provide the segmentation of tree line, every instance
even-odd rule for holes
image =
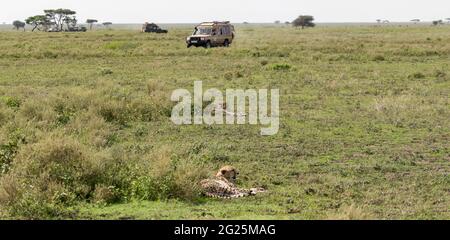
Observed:
[[[40,15],[36,15],[28,17],[24,22],[17,20],[13,22],[14,29],[18,30],[23,29],[25,32],[25,27],[28,23],[32,28],[32,33],[36,30],[41,31],[52,31],[56,32],[67,31],[86,31],[87,29],[82,26],[78,26],[78,21],[76,17],[76,11],[61,8],[59,9],[50,9],[44,10],[44,13]],[[92,30],[94,24],[98,23],[98,20],[94,19],[87,19],[86,22],[89,26],[89,29]],[[105,27],[109,27],[113,23],[109,22],[102,23]]]
[[[290,24],[295,27],[302,27],[302,29],[306,28],[307,27],[314,27],[316,26],[314,22],[313,21],[315,20],[313,16],[309,15],[301,15],[294,20],[295,21],[289,22],[290,21],[283,22],[287,25],[291,25]],[[277,24],[281,24],[281,20],[277,20],[273,23]]]

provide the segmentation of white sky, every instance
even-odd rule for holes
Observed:
[[[320,0],[198,0],[129,0],[123,1],[111,0],[1,0],[0,7],[0,23],[11,23],[14,19],[23,20],[29,16],[41,14],[43,9],[60,8],[67,8],[77,11],[77,15],[80,21],[90,18],[97,19],[101,22],[108,21],[115,23],[141,23],[147,21],[163,23],[193,23],[211,20],[229,20],[233,22],[272,22],[276,20],[291,21],[301,14],[306,14],[315,16],[317,22],[373,22],[377,19],[387,19],[391,21],[407,21],[417,18],[427,21],[450,18],[450,0]]]

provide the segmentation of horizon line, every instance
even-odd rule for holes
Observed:
[[[315,21],[316,24],[335,24],[333,23],[343,24],[347,23],[351,24],[360,23],[376,24],[379,22],[375,21]],[[231,24],[246,24],[244,23],[251,24],[277,24],[281,25],[286,24],[287,21],[280,21],[280,23],[275,23],[275,21],[269,22],[246,22],[248,21],[236,22],[230,21]],[[204,22],[210,22],[212,21],[192,22],[164,22],[150,21],[146,21],[150,23],[165,24],[196,24]],[[126,24],[131,25],[140,24],[144,24],[145,22],[141,23],[137,22],[112,22],[113,25],[114,24]],[[388,23],[384,23],[384,24],[395,23],[410,23],[414,21],[410,20],[407,20],[409,21],[389,21]],[[423,23],[432,22],[437,20],[450,21],[448,20],[444,18],[445,19],[428,20],[424,20],[416,23],[419,23],[417,24]],[[11,23],[3,21],[0,21],[2,25],[12,25],[12,21]],[[102,25],[103,20],[102,22],[95,23],[94,25]],[[82,22],[81,21],[80,25],[84,24],[88,23]],[[110,22],[112,21],[104,21],[106,22]],[[290,24],[293,21],[289,21]]]

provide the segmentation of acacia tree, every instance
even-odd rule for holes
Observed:
[[[112,22],[106,22],[102,23],[102,25],[109,29],[112,24]]]
[[[306,27],[315,27],[315,23],[313,23],[314,19],[314,17],[309,15],[302,15],[300,16],[292,22],[292,23],[294,27],[298,27],[301,26],[303,30]]]
[[[87,18],[86,23],[89,24],[89,29],[92,30],[93,26],[93,24],[97,23],[99,21],[95,19],[88,19]]]
[[[18,20],[17,20],[13,22],[14,29],[19,30],[20,28],[24,28],[23,29],[25,32],[25,27],[26,23]]]
[[[432,21],[432,23],[434,26],[441,25],[443,24],[443,20],[434,20],[436,21]]]
[[[26,24],[33,26],[32,31],[33,32],[37,29],[40,31],[44,29],[44,28],[48,28],[49,26],[53,24],[47,17],[46,15],[35,15],[37,16],[32,16],[26,19]]]
[[[57,30],[62,31],[63,29],[64,20],[67,18],[76,14],[76,12],[69,9],[63,9],[59,8],[61,9],[52,9],[44,10],[44,12],[48,18],[54,22],[57,27]]]

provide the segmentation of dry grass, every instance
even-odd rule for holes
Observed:
[[[192,32],[190,28],[172,28],[168,34],[160,35],[118,30],[81,33],[39,33],[7,32],[0,34],[0,195],[2,214],[10,218],[78,218],[71,209],[90,209],[83,216],[89,218],[101,218],[95,213],[100,210],[115,219],[114,208],[121,208],[127,216],[132,212],[139,218],[247,218],[310,219],[335,218],[420,219],[449,218],[450,126],[448,57],[450,53],[450,32],[447,27],[320,27],[304,30],[285,27],[260,27],[250,25],[237,27],[237,39],[231,48],[186,48],[183,38]],[[194,80],[203,80],[204,88],[236,88],[243,89],[280,88],[281,120],[280,132],[272,137],[260,137],[259,126],[175,126],[169,119],[173,104],[168,100],[172,90],[180,88],[192,89]],[[269,189],[269,193],[261,197],[230,201],[200,200],[196,183],[223,165],[232,165],[241,170],[240,186],[262,186]],[[147,207],[136,207],[140,204],[158,207],[150,214]]]
[[[366,212],[363,208],[357,207],[353,205],[349,205],[351,206],[346,206],[342,207],[335,213],[328,215],[327,219],[332,220],[373,220],[374,218],[373,214]]]

